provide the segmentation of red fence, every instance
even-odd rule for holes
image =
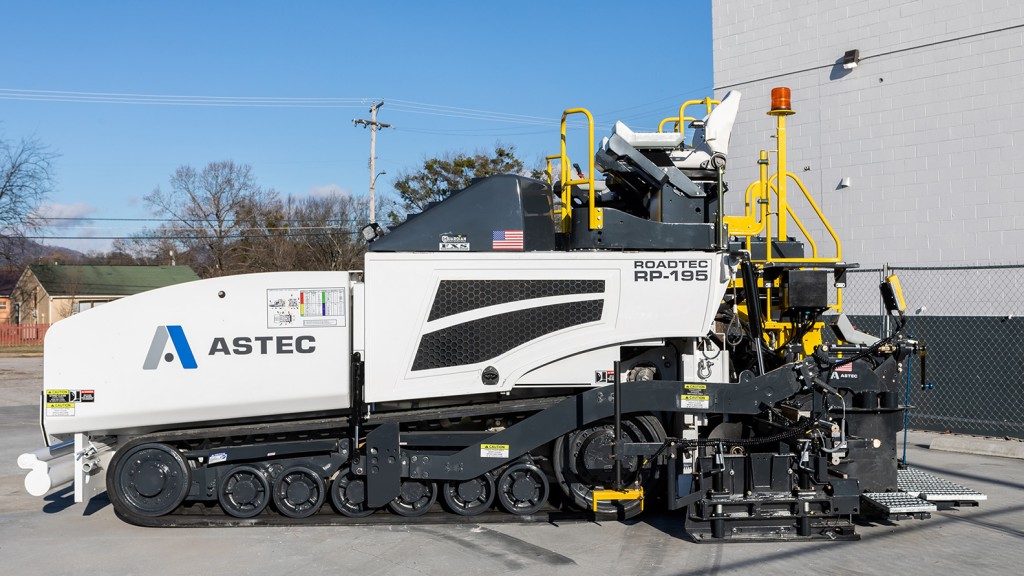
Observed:
[[[0,325],[0,347],[35,346],[43,344],[43,339],[50,325],[48,324],[39,324],[35,325]]]

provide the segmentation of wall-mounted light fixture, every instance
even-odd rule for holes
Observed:
[[[847,70],[851,70],[857,67],[860,61],[859,50],[855,49],[844,52],[842,67]]]
[[[853,185],[850,177],[842,177],[836,189],[842,189],[849,188]]]

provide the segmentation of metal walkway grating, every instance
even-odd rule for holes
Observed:
[[[910,467],[898,470],[897,486],[899,491],[932,502],[960,502],[964,503],[971,502],[975,503],[986,500],[988,496],[965,487],[914,468]]]
[[[937,505],[914,496],[899,492],[862,493],[862,497],[870,505],[889,515],[930,513],[937,511]]]
[[[897,492],[878,492],[862,494],[862,499],[866,505],[877,509],[888,515],[908,515],[929,514],[936,511],[939,507],[962,506],[976,506],[981,501],[987,500],[987,496],[963,486],[914,468],[909,467],[897,470]]]

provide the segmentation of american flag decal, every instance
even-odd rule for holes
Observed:
[[[501,230],[499,231],[493,231],[492,240],[492,250],[506,250],[523,251],[523,230]]]

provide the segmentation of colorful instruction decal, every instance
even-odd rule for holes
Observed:
[[[45,406],[45,417],[54,417],[75,416],[77,403],[92,403],[95,399],[95,390],[46,389],[45,392],[46,397]]]
[[[503,444],[480,444],[480,458],[500,458],[507,459],[509,456],[509,445]]]
[[[290,289],[267,289],[267,328],[318,327],[337,327],[346,325],[346,317],[347,305],[345,288],[294,288]]]

